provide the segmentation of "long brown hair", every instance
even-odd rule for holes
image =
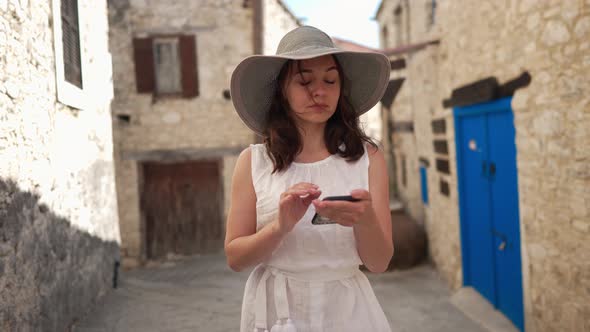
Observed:
[[[267,152],[274,165],[273,173],[282,171],[288,168],[302,149],[301,137],[294,121],[290,115],[290,107],[283,93],[282,87],[288,76],[290,66],[296,64],[301,75],[300,61],[288,60],[282,68],[278,76],[275,93],[267,117],[267,125],[263,137]],[[346,78],[337,58],[333,56],[341,81],[340,96],[335,113],[329,118],[326,124],[324,135],[326,146],[330,154],[337,154],[350,162],[360,159],[364,152],[364,143],[368,143],[377,149],[376,143],[361,130],[358,116],[348,97],[350,93],[350,81]],[[346,149],[339,149],[343,143]]]

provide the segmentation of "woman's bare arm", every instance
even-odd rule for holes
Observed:
[[[353,226],[359,254],[361,259],[367,268],[373,272],[382,272],[386,270],[392,257],[394,250],[392,234],[391,216],[389,206],[389,183],[385,160],[383,154],[380,150],[369,149],[370,166],[369,167],[369,186],[370,198],[373,209],[366,214],[366,218]]]
[[[251,167],[251,148],[247,148],[239,156],[236,164],[232,180],[231,201],[226,227],[225,252],[228,264],[233,271],[240,271],[247,267],[255,265],[261,262],[269,256],[276,248],[282,239],[284,235],[279,231],[278,224],[274,222],[265,227],[256,233],[256,196],[252,182]]]

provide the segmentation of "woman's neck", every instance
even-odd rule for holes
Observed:
[[[324,159],[330,155],[325,143],[325,139],[324,134],[325,125],[323,126],[309,126],[303,129],[300,129],[300,133],[302,148],[300,153],[295,157],[295,161],[300,162],[313,162]]]

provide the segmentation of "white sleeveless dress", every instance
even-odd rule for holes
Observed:
[[[311,204],[308,211],[267,260],[254,268],[246,284],[242,307],[240,332],[264,331],[277,332],[357,332],[361,331],[390,332],[390,326],[367,278],[359,269],[362,262],[359,256],[352,227],[344,227],[337,224],[313,225],[311,220],[316,211]],[[277,218],[280,194],[298,182],[308,182],[318,185],[322,193],[320,198],[337,195],[348,195],[352,189],[368,189],[368,173],[369,159],[366,151],[358,161],[350,163],[336,154],[315,163],[294,163],[284,172],[272,174],[273,164],[267,155],[265,145],[251,145],[252,167],[252,178],[256,195],[257,231]]]

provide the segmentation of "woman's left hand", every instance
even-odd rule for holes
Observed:
[[[349,227],[367,223],[375,222],[376,220],[375,212],[372,205],[370,192],[362,189],[358,189],[351,191],[350,195],[355,198],[360,200],[355,202],[347,201],[321,201],[316,199],[312,202],[315,208],[317,213],[323,217],[328,218],[341,225]]]

